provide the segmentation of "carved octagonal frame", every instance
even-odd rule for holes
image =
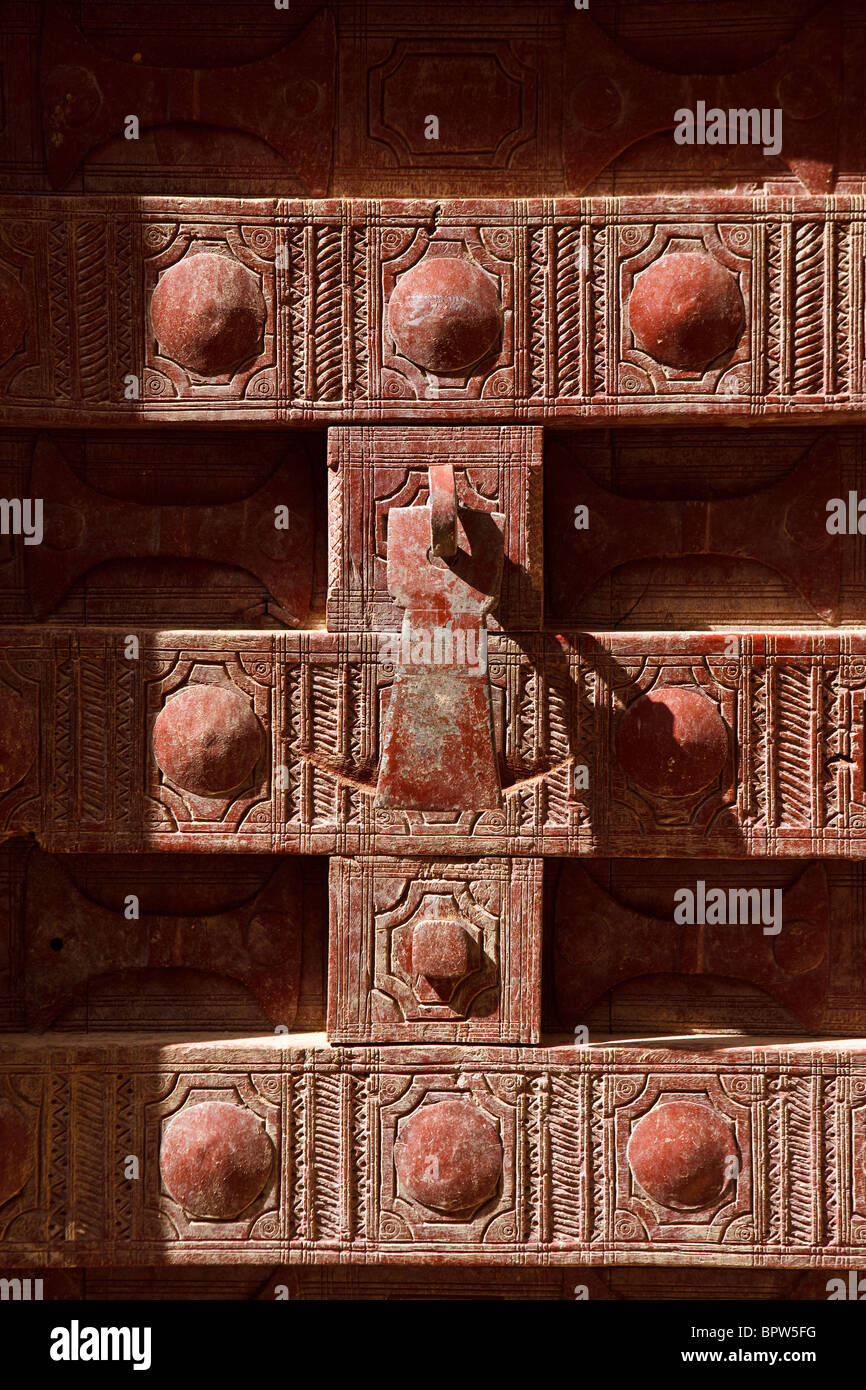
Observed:
[[[215,1241],[272,1240],[281,1234],[283,1163],[283,1142],[279,1078],[268,1074],[223,1074],[218,1079],[206,1072],[151,1078],[160,1095],[144,1106],[144,1160],[141,1187],[141,1233],[144,1239],[163,1240]],[[192,1217],[169,1192],[160,1171],[160,1155],[168,1122],[193,1107],[205,1102],[220,1102],[238,1106],[258,1118],[273,1148],[272,1166],[260,1192],[237,1217],[224,1220]]]
[[[636,670],[630,663],[615,668],[611,662],[608,668],[612,709],[602,711],[613,720],[608,746],[614,750],[618,722],[637,699],[651,692],[663,697],[669,691],[697,693],[707,701],[707,711],[716,710],[724,723],[728,745],[722,768],[710,781],[688,793],[673,797],[660,795],[627,774],[615,754],[609,758],[608,771],[611,798],[621,817],[630,811],[639,825],[649,814],[657,824],[708,826],[736,804],[737,740],[737,697],[742,684],[743,672],[738,660],[725,665],[708,660],[696,662],[672,654],[658,658],[648,656]]]
[[[276,327],[275,273],[276,235],[272,217],[259,222],[239,225],[228,222],[197,222],[145,220],[141,232],[144,254],[144,300],[147,310],[145,337],[145,372],[141,397],[150,402],[173,398],[215,404],[246,400],[263,403],[276,397]],[[250,271],[258,284],[266,316],[260,346],[230,371],[206,376],[163,354],[150,317],[150,302],[163,274],[172,267],[202,252],[224,256]]]
[[[611,387],[620,395],[665,394],[670,396],[720,393],[731,397],[749,396],[756,388],[751,376],[755,319],[761,308],[761,299],[755,297],[753,262],[756,241],[763,257],[764,228],[759,224],[684,222],[657,225],[634,223],[610,226],[607,234],[615,239],[619,278],[617,338],[619,342],[619,369],[616,384]],[[638,275],[665,255],[677,251],[706,253],[734,276],[742,297],[746,322],[736,342],[702,369],[684,370],[662,365],[638,345],[629,322],[629,302]]]
[[[515,329],[514,325],[515,229],[508,226],[489,228],[449,225],[431,236],[423,226],[386,229],[381,234],[382,278],[382,393],[386,399],[469,401],[488,398],[505,399],[514,396]],[[498,340],[484,356],[464,369],[448,373],[426,372],[398,350],[388,327],[388,305],[403,273],[438,257],[464,259],[487,275],[496,289],[503,323]]]
[[[457,1249],[480,1245],[518,1245],[523,1237],[522,1229],[527,1199],[525,1170],[520,1157],[524,1078],[516,1073],[459,1077],[454,1072],[435,1075],[390,1074],[380,1079],[375,1126],[371,1124],[369,1162],[374,1192],[378,1191],[374,1224],[380,1241],[395,1249],[418,1242]],[[393,1153],[403,1123],[426,1106],[456,1100],[475,1107],[498,1133],[503,1153],[501,1177],[492,1196],[467,1214],[446,1214],[424,1206],[403,1192]]]
[[[535,1042],[540,1037],[541,859],[444,860],[361,856],[357,858],[334,857],[331,862],[328,1030],[332,1040],[347,1044],[375,1041],[444,1041]],[[471,944],[469,968],[446,1002],[420,991],[412,967],[412,932],[416,924],[437,915],[453,919]]]
[[[756,1079],[757,1093],[753,1094],[750,1077],[741,1075],[727,1080],[709,1072],[703,1077],[693,1074],[676,1079],[649,1075],[645,1078],[618,1075],[612,1087],[616,1129],[616,1210],[614,1216],[614,1235],[617,1242],[666,1241],[693,1243],[755,1240],[755,1217],[753,1211],[752,1159],[753,1129],[761,1100],[762,1078]],[[664,1204],[645,1191],[630,1168],[627,1152],[628,1141],[637,1121],[673,1102],[691,1102],[706,1110],[709,1116],[720,1117],[729,1126],[738,1160],[735,1171],[719,1196],[706,1205],[687,1212]]]
[[[217,824],[235,832],[243,825],[258,833],[271,826],[271,686],[274,665],[267,653],[255,654],[213,650],[196,652],[180,651],[161,657],[152,647],[146,655],[147,703],[147,725],[145,786],[149,799],[148,809],[153,830],[182,829],[186,832],[206,831]],[[196,685],[214,686],[242,696],[249,704],[264,732],[263,747],[257,762],[242,784],[226,794],[200,795],[179,786],[158,766],[153,751],[153,733],[156,719],[178,692]]]

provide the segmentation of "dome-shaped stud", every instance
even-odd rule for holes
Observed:
[[[423,1107],[402,1123],[394,1150],[394,1158],[402,1192],[412,1200],[433,1210],[457,1214],[475,1209],[494,1194],[502,1172],[503,1148],[496,1127],[468,1100],[446,1100]]]
[[[638,1120],[631,1132],[627,1150],[628,1163],[635,1179],[646,1194],[661,1205],[674,1209],[695,1210],[716,1205],[736,1174],[738,1165],[737,1149],[731,1125],[707,1105],[690,1101],[672,1101],[658,1106]]]
[[[167,1123],[163,1136],[160,1155],[160,1173],[170,1194],[190,1216],[202,1219],[232,1219],[240,1214],[260,1195],[271,1172],[274,1159],[273,1145],[258,1117],[238,1104],[218,1101],[191,1105]]]
[[[168,701],[155,720],[153,735],[154,756],[162,772],[179,787],[195,795],[218,796],[233,791],[247,781],[264,748],[264,729],[249,704],[240,694],[220,686],[198,684],[185,687]]]
[[[494,347],[501,333],[502,313],[496,286],[489,275],[467,259],[448,257],[431,257],[411,268],[400,278],[389,302],[388,325],[398,349],[407,359],[423,369],[442,374],[461,372],[475,363]]]
[[[656,795],[669,798],[690,795],[709,785],[721,772],[728,755],[728,732],[726,724],[713,701],[699,690],[688,687],[668,686],[650,692],[638,698],[620,717],[616,734],[616,755],[623,769],[635,784]]]
[[[735,276],[709,254],[680,252],[664,255],[636,276],[628,306],[629,322],[639,346],[660,363],[680,369],[700,369],[736,343],[743,330],[745,318],[742,296]]]
[[[436,918],[426,921],[419,921],[413,927],[411,941],[411,961],[413,971],[434,998],[449,1001],[457,986],[472,971],[475,942],[459,921],[451,919]]]
[[[216,376],[230,373],[259,351],[266,319],[266,309],[259,281],[250,269],[230,257],[212,253],[200,253],[187,256],[164,272],[154,290],[151,303],[151,320],[161,353],[186,368],[204,376]]]

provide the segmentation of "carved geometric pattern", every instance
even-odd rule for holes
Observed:
[[[655,199],[606,199],[312,202],[266,199],[251,207],[227,200],[142,198],[134,212],[121,200],[12,199],[7,214],[17,231],[7,257],[11,291],[29,326],[7,372],[6,418],[22,423],[50,407],[55,422],[116,421],[137,415],[153,420],[367,421],[620,419],[821,417],[831,403],[836,414],[863,409],[864,328],[858,288],[863,270],[863,212],[854,195],[837,194],[831,214],[818,199],[765,193],[685,200],[675,214],[661,214]],[[424,267],[425,286],[443,262],[477,278],[478,294],[495,299],[500,322],[495,341],[475,362],[431,368],[413,361],[388,308],[403,279]],[[631,323],[630,305],[648,273],[676,278],[706,266],[710,313],[713,294],[732,295],[740,308],[733,339],[720,338],[710,360],[669,365],[654,356]],[[183,363],[160,349],[158,324],[169,324],[170,273],[182,267],[186,287],[200,254],[206,257],[209,300]],[[454,323],[470,328],[474,292],[468,280]],[[127,373],[140,377],[140,396],[117,396]],[[50,341],[35,341],[43,310],[52,327]],[[214,313],[220,321],[218,350],[212,342]],[[248,315],[262,315],[259,335]],[[663,314],[661,337],[673,327]]]
[[[570,1297],[696,1297],[827,1298],[832,1271],[855,1297],[866,1244],[866,1041],[866,816],[866,564],[856,500],[866,494],[866,233],[863,38],[855,5],[763,3],[744,29],[715,7],[673,3],[655,26],[639,6],[536,0],[448,8],[349,0],[215,7],[206,31],[181,7],[153,0],[144,31],[133,6],[12,5],[0,20],[0,510],[0,1237],[7,1276],[44,1274],[47,1297]],[[482,663],[406,653],[430,622],[482,640]],[[730,145],[681,146],[680,116],[717,101],[730,108]],[[682,921],[672,910],[684,887],[752,912]],[[24,497],[45,499],[45,543],[25,546],[8,519]],[[829,500],[848,498],[847,537],[826,524]]]
[[[332,1041],[346,1044],[375,1041],[535,1042],[540,1032],[541,862],[533,859],[478,860],[460,863],[399,858],[334,858],[331,862],[331,903],[328,1035]]]
[[[866,1057],[856,1045],[842,1051],[803,1042],[780,1047],[729,1045],[707,1055],[686,1048],[605,1046],[487,1049],[483,1058],[460,1047],[312,1048],[298,1035],[280,1043],[221,1041],[146,1045],[71,1036],[34,1051],[10,1040],[2,1058],[4,1105],[33,1110],[46,1134],[73,1136],[65,1147],[52,1142],[49,1173],[54,1224],[22,1218],[35,1207],[30,1183],[0,1207],[0,1218],[15,1211],[4,1244],[9,1266],[47,1255],[59,1266],[103,1264],[121,1225],[125,1263],[162,1262],[169,1247],[173,1264],[293,1264],[338,1251],[344,1263],[469,1258],[478,1264],[575,1265],[646,1264],[748,1266],[767,1259],[777,1268],[855,1269],[866,1245],[863,1161]],[[203,1219],[185,1210],[201,1197],[179,1186],[165,1150],[172,1120],[204,1104],[219,1127],[234,1114],[265,1156],[257,1170],[260,1190],[236,1217]],[[689,1125],[695,1138],[684,1161],[664,1143],[670,1122]],[[143,1158],[141,1181],[128,1179],[116,1156],[125,1146]],[[478,1164],[467,1166],[451,1146],[457,1134],[477,1145]],[[216,1176],[231,1170],[231,1154],[216,1160]],[[182,1199],[168,1190],[160,1164]]]
[[[29,709],[34,725],[13,783],[0,798],[0,825],[6,838],[34,832],[47,850],[131,850],[160,846],[200,850],[250,849],[307,853],[401,853],[440,854],[624,854],[642,852],[720,857],[863,856],[866,845],[863,720],[866,691],[866,637],[862,632],[646,635],[490,637],[488,653],[496,742],[503,779],[503,810],[448,812],[374,810],[382,695],[395,674],[378,636],[259,632],[234,635],[229,646],[218,633],[141,635],[141,660],[129,659],[121,631],[8,629],[5,634],[3,685]],[[212,770],[181,769],[160,751],[164,719],[169,729],[196,729],[197,748],[211,748]],[[208,729],[239,718],[238,744],[210,746]],[[40,785],[52,785],[51,801],[42,800]]]

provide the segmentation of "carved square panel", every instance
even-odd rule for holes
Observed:
[[[618,1241],[641,1240],[720,1243],[743,1239],[742,1229],[754,1230],[750,1094],[739,1087],[731,1097],[717,1075],[689,1075],[681,1080],[617,1076],[613,1094],[616,1120],[617,1208],[614,1217],[615,1235]],[[758,1079],[758,1096],[764,1092]]]
[[[515,229],[507,223],[501,227],[460,226],[452,217],[431,236],[424,225],[383,231],[381,245],[383,334],[381,352],[381,392],[388,400],[427,399],[449,403],[489,398],[498,399],[515,397],[514,299],[515,295]]]
[[[538,1041],[540,1016],[541,860],[507,858],[455,862],[416,858],[336,857],[331,860],[331,901],[328,1027],[330,1040],[344,1044],[399,1040],[521,1042]]]
[[[764,227],[728,221],[710,225],[691,218],[680,223],[642,224],[636,221],[606,227],[606,238],[615,245],[620,288],[612,303],[619,307],[616,337],[619,343],[618,362],[606,390],[630,398],[642,394],[747,396],[752,389],[749,346],[752,321],[762,306],[752,299],[754,240],[764,237]],[[685,302],[696,306],[692,316],[677,313],[671,305]]]
[[[215,643],[212,651],[179,653],[162,659],[152,651],[147,659],[148,757],[146,773],[150,818],[153,827],[173,826],[197,834],[219,825],[234,831],[243,823],[260,832],[271,824],[271,691],[274,665],[266,648],[257,654],[220,653]]]
[[[26,842],[14,841],[0,848],[0,1031],[16,1031],[24,1025],[24,974],[22,941],[25,868],[28,848]]]
[[[542,613],[541,484],[542,432],[536,428],[416,426],[395,430],[384,427],[335,428],[329,431],[329,509],[330,565],[328,592],[328,626],[331,631],[398,631],[404,616],[387,591],[388,514],[392,508],[429,504],[428,466],[448,462],[454,467],[458,505],[504,516],[504,567],[499,601],[486,620],[490,630],[539,627]]]
[[[49,226],[24,205],[19,206],[16,215],[5,219],[0,235],[0,298],[3,308],[0,336],[0,393],[28,399],[48,398],[53,392],[60,402],[69,397],[69,365],[50,371],[50,357],[59,350],[69,330],[68,318],[61,312],[54,324],[51,298],[58,293],[66,258],[92,239],[85,221]],[[86,317],[92,308],[93,288],[85,282],[81,288],[82,309]]]
[[[562,15],[555,6],[533,5],[529,26],[521,9],[510,4],[497,10],[494,23],[485,27],[461,8],[449,9],[446,25],[431,23],[419,6],[389,5],[342,11],[338,53],[338,117],[334,134],[334,185],[344,196],[366,195],[372,178],[384,196],[463,194],[470,187],[491,197],[511,191],[548,193],[563,188],[560,126],[563,98],[556,75],[562,60]]]

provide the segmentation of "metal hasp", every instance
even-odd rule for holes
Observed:
[[[487,659],[485,618],[499,598],[504,552],[504,515],[461,507],[457,503],[453,465],[430,466],[430,505],[391,509],[388,516],[387,584],[392,598],[405,609],[402,632],[393,642],[398,649],[394,682],[382,712],[382,751],[375,805],[380,808],[434,811],[489,810],[501,806],[500,778],[495,747]]]

